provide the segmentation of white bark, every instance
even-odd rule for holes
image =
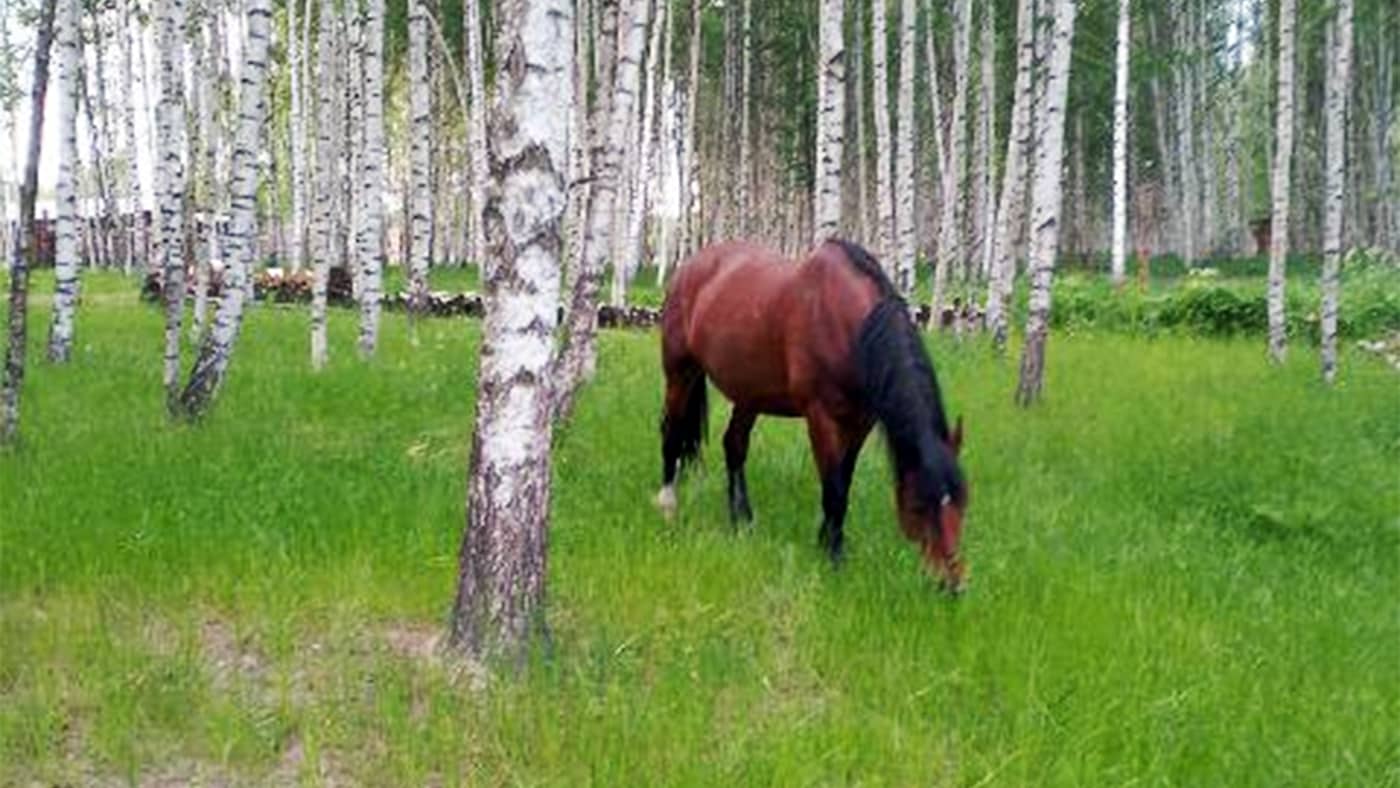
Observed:
[[[854,37],[851,48],[851,77],[855,107],[854,115],[856,140],[855,145],[857,200],[858,217],[855,224],[859,237],[869,244],[879,243],[879,239],[871,237],[872,226],[871,222],[869,198],[870,179],[868,169],[868,137],[865,119],[867,102],[865,90],[865,74],[868,68],[864,52],[865,44],[863,13],[857,13],[853,27]]]
[[[1017,73],[1013,89],[1014,95],[1000,201],[996,217],[993,258],[986,307],[986,322],[996,345],[1004,348],[1007,334],[1007,309],[1015,272],[1015,239],[1025,220],[1025,192],[1031,136],[1032,74],[1034,51],[1034,0],[1019,0],[1017,16]]]
[[[65,364],[71,357],[76,306],[78,297],[80,256],[77,193],[78,152],[76,126],[78,110],[78,72],[82,55],[78,0],[58,0],[55,21],[55,42],[57,50],[57,121],[59,141],[58,175],[55,187],[56,204],[55,253],[55,289],[47,357],[52,362]]]
[[[994,154],[996,134],[996,62],[995,5],[988,1],[983,7],[982,50],[982,72],[981,127],[984,141],[982,167],[982,245],[980,265],[982,277],[989,279],[994,251],[994,236],[997,202]]]
[[[698,183],[698,95],[702,38],[702,17],[703,0],[691,0],[691,24],[688,57],[688,71],[682,136],[680,236],[677,255],[682,257],[691,254],[697,245],[694,240],[697,236],[696,207],[695,199]]]
[[[963,212],[963,181],[965,169],[965,117],[967,96],[971,0],[957,0],[954,22],[954,90],[949,145],[942,177],[940,236],[937,264],[935,268],[931,306],[935,318],[934,325],[938,324],[937,318],[942,314],[947,280],[954,272],[954,266],[964,265]]]
[[[383,93],[384,65],[384,0],[367,0],[363,21],[363,29],[364,143],[360,165],[360,210],[356,213],[359,223],[358,242],[360,321],[358,348],[363,357],[372,357],[377,347],[381,308],[384,253],[384,218],[383,193],[385,182],[384,98]]]
[[[1281,363],[1286,355],[1285,281],[1289,233],[1289,205],[1294,125],[1293,111],[1294,73],[1294,32],[1297,0],[1280,0],[1279,23],[1279,46],[1277,74],[1277,102],[1275,144],[1272,177],[1272,199],[1271,240],[1267,304],[1269,331],[1269,354],[1274,362]]]
[[[1329,384],[1334,382],[1337,368],[1337,335],[1339,286],[1339,271],[1344,250],[1343,242],[1344,191],[1346,179],[1345,142],[1351,77],[1353,0],[1336,0],[1336,15],[1328,28],[1332,45],[1328,55],[1330,68],[1327,84],[1326,129],[1326,170],[1324,263],[1322,275],[1321,338],[1321,361],[1323,378]]]
[[[1030,268],[1030,293],[1025,342],[1021,362],[1017,398],[1018,403],[1025,406],[1039,399],[1043,385],[1045,348],[1048,336],[1053,270],[1058,250],[1061,208],[1065,113],[1077,0],[1054,0],[1054,25],[1043,103],[1039,108],[1037,144],[1032,197],[1032,228]]]
[[[247,289],[246,278],[250,275],[257,252],[256,199],[259,178],[258,165],[261,128],[267,113],[266,88],[271,15],[270,0],[244,0],[246,9],[246,34],[243,42],[238,105],[238,121],[232,157],[231,212],[227,241],[232,260],[227,269],[214,323],[203,342],[188,383],[180,398],[181,412],[190,417],[197,417],[207,410],[225,378],[241,326]]]
[[[1115,97],[1114,102],[1113,183],[1113,226],[1111,266],[1111,278],[1116,285],[1124,281],[1127,237],[1127,211],[1128,99],[1130,30],[1130,0],[1119,0],[1119,15],[1117,32]]]
[[[484,213],[491,250],[486,279],[486,305],[474,436],[469,470],[468,517],[460,554],[458,591],[452,617],[450,643],[472,657],[523,658],[529,636],[542,626],[550,493],[551,396],[549,372],[559,295],[560,225],[566,199],[568,101],[571,94],[571,4],[565,0],[517,0],[504,6],[497,46],[503,64],[518,65],[498,70],[498,102],[491,117],[491,168],[501,178],[491,186]]]
[[[485,87],[484,66],[484,50],[479,0],[463,0],[466,56],[465,68],[467,72],[471,111],[467,119],[467,136],[470,178],[469,199],[471,210],[468,223],[469,245],[467,253],[473,261],[479,264],[485,257],[485,243],[483,229],[482,209],[490,177],[487,161],[487,140],[486,119],[488,100]]]
[[[185,118],[183,102],[183,55],[185,20],[185,0],[157,0],[160,99],[156,113],[158,205],[159,259],[164,278],[165,322],[165,340],[163,382],[167,390],[168,404],[174,408],[179,385],[181,329],[185,293],[186,271],[183,244],[183,209],[186,185],[186,173],[183,155],[185,148]]]
[[[138,150],[139,144],[136,134],[135,76],[133,70],[133,54],[132,29],[135,16],[130,7],[132,0],[119,0],[120,58],[123,141],[123,153],[127,166],[125,193],[126,198],[123,227],[125,239],[125,274],[130,275],[134,269],[144,273],[147,265],[143,254],[144,244],[139,242],[138,236],[142,231],[140,224],[144,202],[142,197]]]
[[[915,239],[914,91],[916,63],[916,0],[902,0],[900,20],[900,75],[897,98],[898,126],[897,130],[895,183],[896,193],[896,235],[895,284],[900,292],[907,295],[913,291],[916,277],[916,259],[917,249]]]
[[[1176,68],[1177,140],[1180,156],[1178,170],[1180,178],[1179,192],[1181,200],[1179,207],[1182,213],[1182,225],[1184,232],[1182,255],[1187,266],[1191,265],[1198,256],[1198,201],[1197,176],[1194,138],[1195,134],[1192,71],[1189,63],[1182,62]],[[1187,52],[1191,46],[1189,3],[1187,8],[1177,7],[1173,13],[1178,52]]]
[[[754,228],[751,199],[753,176],[752,166],[751,115],[752,100],[750,94],[752,83],[752,0],[743,0],[742,21],[742,60],[737,99],[740,103],[739,162],[737,175],[739,216],[736,228],[740,235],[752,235]]]
[[[637,236],[633,236],[633,222],[641,208],[640,181],[642,161],[639,155],[647,98],[643,87],[652,81],[648,71],[652,62],[648,52],[654,51],[647,45],[648,31],[653,29],[650,25],[653,4],[652,0],[644,0],[639,7],[642,13],[632,21],[643,26],[643,47],[638,56],[636,90],[623,139],[618,184],[617,210],[612,231],[612,247],[608,256],[613,270],[612,285],[616,304],[625,301],[625,289],[634,264],[633,247],[640,245],[641,224],[636,225]]]
[[[844,48],[843,36],[844,0],[820,0],[817,127],[815,161],[813,222],[814,240],[817,244],[840,231],[841,217],[841,176],[845,125]]]
[[[645,43],[648,0],[625,0],[618,27],[618,59],[612,96],[607,137],[595,177],[582,265],[570,297],[567,332],[553,376],[556,386],[556,416],[567,417],[578,386],[593,376],[596,363],[597,306],[602,276],[616,233],[620,231],[618,206],[624,170],[622,164],[640,83],[640,64]]]
[[[326,309],[329,269],[343,265],[343,247],[339,242],[336,220],[341,184],[338,170],[343,159],[343,127],[344,109],[336,98],[343,97],[343,71],[338,65],[336,43],[338,39],[339,27],[329,5],[323,5],[318,34],[318,72],[321,86],[317,94],[316,248],[313,265],[310,352],[313,370],[323,368],[327,360]]]
[[[892,181],[893,167],[893,148],[890,113],[888,73],[888,40],[886,0],[876,0],[872,8],[872,59],[873,91],[872,104],[876,137],[876,165],[875,194],[877,229],[876,235],[877,255],[891,268],[896,249],[895,242],[896,238],[894,188]]]
[[[303,264],[306,240],[305,201],[306,159],[305,147],[305,112],[303,100],[302,70],[302,60],[305,56],[298,35],[297,0],[287,0],[288,33],[285,45],[287,50],[290,99],[289,116],[289,133],[291,138],[290,177],[292,208],[292,236],[288,248],[287,267],[294,272],[299,271]],[[310,0],[300,0],[307,3],[305,12],[308,17],[311,13]]]
[[[197,131],[191,135],[190,160],[196,211],[201,214],[208,239],[208,245],[199,245],[196,231],[195,256],[195,291],[191,335],[197,342],[203,337],[212,264],[212,250],[219,247],[219,233],[213,223],[220,207],[214,199],[214,183],[218,176],[215,160],[217,153],[215,110],[218,54],[213,44],[219,39],[213,34],[213,23],[221,11],[216,3],[207,2],[195,6],[200,25],[196,31],[194,72],[196,76],[190,97],[195,106],[194,121]]]
[[[656,119],[655,105],[658,80],[660,76],[659,57],[665,21],[659,16],[652,20],[648,49],[646,85],[639,112],[638,142],[634,149],[638,153],[632,160],[633,177],[631,181],[626,231],[622,255],[615,264],[612,285],[612,302],[616,307],[625,305],[628,284],[640,265],[643,251],[645,226],[648,209],[648,189],[654,177],[653,145]],[[667,6],[664,1],[657,4],[657,14],[665,15]]]
[[[428,63],[430,20],[426,0],[410,0],[409,36],[410,148],[409,284],[410,312],[416,315],[425,306],[433,216],[430,174],[433,131]]]

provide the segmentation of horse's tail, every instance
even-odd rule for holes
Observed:
[[[703,371],[697,363],[685,363],[674,371],[668,371],[665,409],[661,422],[664,456],[676,458],[683,468],[697,459],[707,432],[708,421],[707,382]]]

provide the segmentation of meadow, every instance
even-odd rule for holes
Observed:
[[[705,464],[682,481],[680,518],[665,524],[650,504],[659,478],[657,337],[645,332],[605,332],[599,374],[558,439],[547,614],[552,637],[520,675],[481,679],[436,648],[454,590],[480,325],[463,318],[422,321],[414,338],[402,314],[387,317],[379,357],[365,364],[353,355],[354,314],[332,313],[330,368],[310,372],[303,310],[254,306],[216,411],[196,426],[166,420],[159,383],[160,317],[126,280],[89,275],[73,364],[60,368],[42,362],[46,279],[35,290],[22,446],[0,456],[0,784],[753,784],[1042,785],[1047,784],[1400,785],[1400,376],[1347,342],[1338,386],[1318,382],[1315,349],[1300,341],[1282,368],[1268,366],[1260,336],[1137,335],[1073,325],[1050,338],[1045,403],[1025,412],[1011,404],[1017,364],[977,340],[929,339],[950,410],[967,420],[964,460],[973,496],[964,543],[971,590],[956,602],[939,594],[895,525],[884,447],[868,444],[853,485],[845,568],[833,572],[816,545],[820,491],[800,423],[761,419],[748,464],[756,527],[735,533],[727,520],[718,434],[726,414],[715,398]]]

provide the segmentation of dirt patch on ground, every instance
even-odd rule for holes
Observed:
[[[216,688],[226,690],[239,681],[260,682],[267,674],[266,659],[250,639],[238,637],[236,630],[229,622],[209,616],[201,623],[199,631],[199,646],[205,662],[210,666]]]

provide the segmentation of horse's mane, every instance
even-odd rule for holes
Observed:
[[[897,475],[916,470],[922,499],[936,501],[944,494],[957,496],[963,488],[962,474],[948,446],[950,431],[933,365],[905,303],[872,255],[858,244],[843,240],[832,240],[843,249],[854,267],[875,282],[881,297],[861,324],[854,350],[854,359],[866,404],[882,423]]]

